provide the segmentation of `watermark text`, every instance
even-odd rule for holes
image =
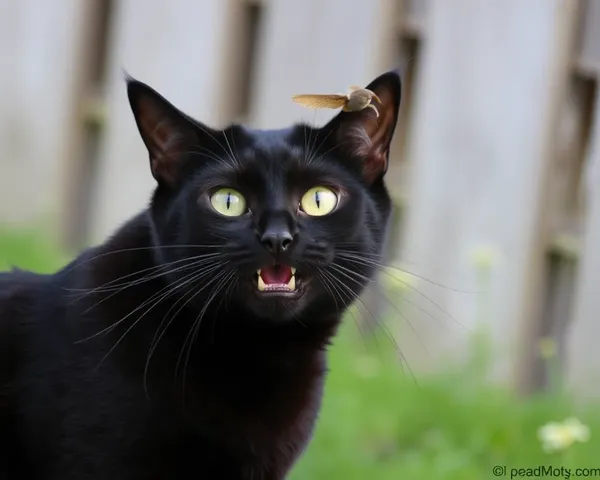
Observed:
[[[577,478],[600,478],[600,468],[581,468],[557,467],[549,465],[541,465],[533,467],[510,468],[505,465],[498,465],[492,468],[492,474],[496,477],[515,479],[526,478],[544,478],[551,477],[569,480]]]

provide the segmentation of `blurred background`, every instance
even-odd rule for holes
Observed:
[[[600,462],[594,459],[600,445],[600,347],[600,102],[596,96],[600,69],[600,0],[127,0],[0,0],[0,270],[14,265],[42,272],[54,271],[83,248],[100,241],[147,204],[153,185],[146,154],[127,103],[123,71],[149,84],[185,112],[217,128],[233,121],[260,128],[283,127],[299,120],[323,125],[335,112],[305,110],[290,101],[292,94],[343,92],[351,84],[365,85],[385,70],[401,67],[404,79],[402,106],[387,180],[396,205],[386,268],[380,279],[353,308],[334,347],[323,412],[312,444],[293,472],[292,479],[477,479],[511,476],[511,468],[556,467],[594,469],[578,476],[600,477]],[[537,431],[543,424],[577,416],[590,430],[589,440],[560,429],[563,443],[556,453],[546,453]],[[503,476],[491,471],[494,465],[506,466]]]

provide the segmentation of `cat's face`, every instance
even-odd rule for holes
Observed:
[[[150,153],[152,172],[158,183],[151,208],[155,229],[155,240],[161,246],[159,260],[172,266],[169,282],[180,286],[182,300],[199,309],[210,302],[209,308],[237,308],[271,320],[300,319],[307,322],[314,313],[333,313],[350,304],[372,278],[381,252],[391,203],[382,180],[387,167],[389,146],[395,127],[400,98],[400,81],[397,72],[389,72],[368,85],[383,101],[378,119],[372,110],[341,113],[321,129],[300,125],[278,131],[253,131],[236,125],[219,132],[188,118],[146,85],[130,79],[128,86],[129,98],[143,139]]]

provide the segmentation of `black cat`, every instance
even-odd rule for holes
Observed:
[[[383,180],[400,104],[401,84],[398,72],[387,72],[368,85],[382,100],[379,119],[370,108],[359,112],[342,112],[320,129],[299,124],[284,130],[260,131],[233,125],[222,131],[213,130],[184,115],[151,88],[129,77],[127,84],[129,100],[143,140],[149,152],[151,171],[158,184],[148,209],[129,221],[102,245],[87,250],[57,274],[44,276],[17,270],[0,276],[0,476],[10,479],[130,479],[283,480],[308,443],[319,411],[326,369],[326,349],[347,306],[356,299],[376,272],[391,206]]]

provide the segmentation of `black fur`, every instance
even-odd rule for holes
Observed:
[[[283,480],[309,441],[319,409],[326,370],[326,348],[335,333],[343,310],[357,297],[374,274],[390,212],[390,202],[383,180],[400,101],[400,80],[397,72],[388,72],[368,85],[383,99],[378,120],[371,111],[341,113],[321,129],[302,125],[279,131],[255,131],[234,125],[223,131],[214,131],[182,114],[148,86],[128,78],[128,94],[138,127],[148,150],[157,187],[148,209],[129,221],[104,243],[83,253],[61,271],[49,276],[17,271],[0,274],[0,477],[11,479],[172,479]],[[299,296],[291,297],[258,295],[255,270],[275,262],[297,267]],[[340,198],[337,208],[327,216],[310,217],[297,208],[301,197],[310,187],[328,185]],[[238,217],[223,216],[213,209],[208,197],[219,187],[231,187],[244,194],[250,210]],[[273,253],[260,242],[266,231],[288,232],[293,243],[284,251]],[[344,280],[346,287],[334,283],[336,276]]]

